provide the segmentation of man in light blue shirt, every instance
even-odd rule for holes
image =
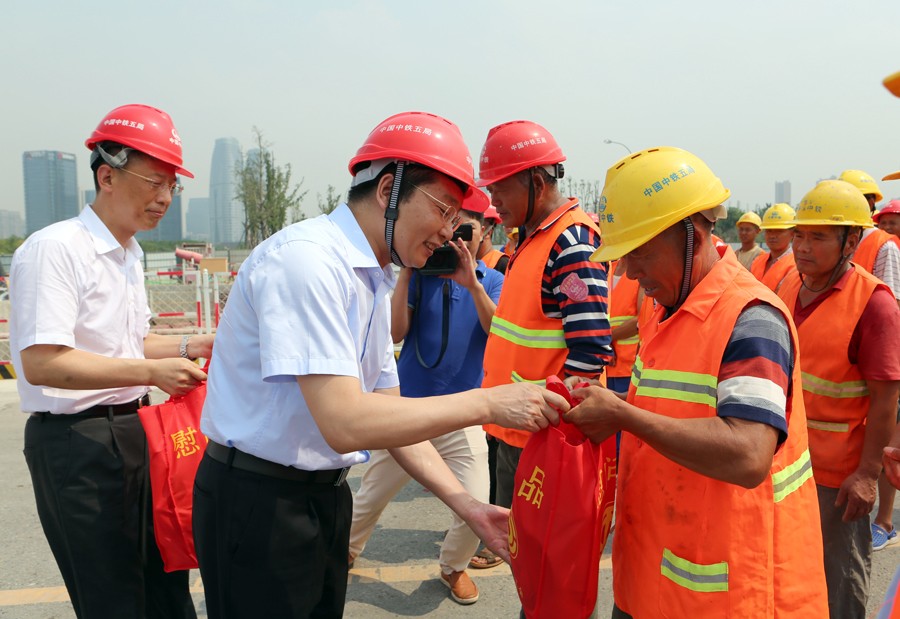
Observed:
[[[390,263],[418,267],[453,234],[463,196],[474,188],[471,159],[457,127],[431,114],[413,112],[395,115],[377,126],[349,164],[354,178],[347,201],[330,214],[286,228],[258,246],[242,265],[217,333],[202,429],[210,440],[195,483],[194,536],[210,617],[341,617],[343,610],[348,567],[347,558],[352,499],[345,478],[348,466],[368,460],[368,449],[392,449],[392,455],[413,477],[431,489],[501,555],[506,555],[506,510],[477,502],[468,495],[427,440],[460,428],[489,422],[532,431],[558,421],[553,406],[565,411],[563,399],[534,385],[520,384],[416,400],[400,398],[390,330],[389,294],[395,279]]]

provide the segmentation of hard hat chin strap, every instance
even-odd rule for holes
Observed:
[[[399,160],[396,165],[389,203],[385,211],[385,240],[390,253],[392,262],[396,265],[401,268],[405,266],[393,245],[394,227],[399,215],[398,202],[398,198],[405,167],[405,161]]]
[[[133,149],[124,146],[115,156],[111,155],[104,150],[100,144],[96,144],[91,154],[90,166],[93,167],[95,163],[98,159],[102,158],[105,163],[116,169],[122,168],[127,164],[129,154]]]
[[[682,285],[678,300],[673,309],[681,306],[687,298],[690,292],[694,258],[694,245],[695,229],[690,217],[686,217],[681,222],[685,226],[686,232],[685,261]]]

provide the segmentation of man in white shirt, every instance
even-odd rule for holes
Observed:
[[[149,333],[149,310],[144,287],[140,248],[133,237],[136,232],[154,228],[164,216],[172,198],[181,188],[175,175],[193,176],[182,167],[181,142],[168,114],[144,105],[127,105],[111,110],[88,139],[97,198],[78,217],[51,225],[35,233],[15,252],[10,273],[10,338],[13,362],[20,372],[18,383],[22,410],[30,415],[25,428],[25,456],[30,470],[41,524],[64,580],[78,618],[175,618],[196,616],[188,586],[188,571],[165,574],[153,534],[150,506],[146,440],[137,412],[152,385],[172,394],[184,394],[206,376],[189,358],[210,355],[213,337],[173,338]]]
[[[210,440],[196,477],[194,499],[194,535],[209,617],[341,617],[346,593],[352,498],[345,479],[349,466],[369,460],[368,449],[390,449],[395,460],[468,522],[481,539],[506,558],[507,510],[477,502],[465,491],[427,439],[488,421],[532,432],[558,419],[552,407],[567,410],[563,399],[533,384],[519,384],[428,398],[400,398],[390,330],[390,293],[396,279],[390,263],[420,268],[434,251],[453,236],[464,196],[474,189],[472,161],[458,128],[443,118],[418,111],[389,117],[374,129],[348,166],[354,177],[347,201],[330,214],[290,226],[261,243],[241,266],[219,327],[201,428]]]

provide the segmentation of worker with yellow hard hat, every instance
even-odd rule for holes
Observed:
[[[743,266],[749,270],[754,259],[763,252],[762,248],[757,244],[756,239],[760,232],[761,228],[761,218],[755,213],[749,212],[743,214],[737,221],[736,226],[739,239],[741,243],[741,248],[736,252],[738,260]]]
[[[583,402],[564,416],[596,443],[623,430],[617,486],[616,540],[613,549],[614,618],[680,616],[694,619],[732,617],[821,619],[827,611],[815,490],[809,461],[805,413],[801,396],[796,335],[785,304],[741,266],[730,248],[720,256],[711,238],[714,221],[725,216],[723,204],[731,193],[699,157],[678,148],[658,147],[631,154],[608,170],[599,206],[603,242],[591,259],[599,261],[622,260],[626,275],[659,304],[654,314],[640,326],[641,341],[626,400],[597,385],[572,391]]]
[[[768,251],[761,254],[755,259],[750,269],[752,274],[771,290],[777,292],[781,284],[788,275],[795,270],[794,259],[791,250],[791,242],[793,234],[793,224],[789,223],[795,217],[795,211],[788,204],[778,203],[768,208],[764,214],[761,225],[765,235],[765,239]]]
[[[886,283],[900,303],[900,239],[879,229],[868,227],[864,231],[853,257],[854,262]],[[850,183],[862,193],[868,204],[870,214],[874,213],[876,203],[882,200],[883,196],[877,184],[871,176],[860,170],[844,170],[839,179]]]
[[[874,506],[882,453],[895,426],[900,385],[900,312],[887,285],[850,260],[859,242],[862,229],[872,227],[867,201],[856,187],[842,180],[820,181],[802,200],[792,223],[795,227],[793,247],[797,271],[785,281],[778,293],[792,313],[801,342],[802,392],[808,419],[810,456],[818,495],[831,619],[865,618],[873,543],[869,514]]]

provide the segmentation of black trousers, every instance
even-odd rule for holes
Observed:
[[[347,586],[349,537],[352,514],[352,496],[346,481],[338,486],[328,483],[308,483],[279,479],[230,467],[205,454],[197,473],[194,489],[193,528],[195,544],[205,591],[209,619],[257,619],[261,617],[296,618],[340,618],[343,614]]]
[[[31,474],[38,514],[46,537],[61,572],[76,614],[80,619],[144,619],[195,618],[196,614],[190,594],[187,570],[165,574],[153,532],[145,434],[136,413],[105,417],[31,416],[26,423],[24,454]]]

